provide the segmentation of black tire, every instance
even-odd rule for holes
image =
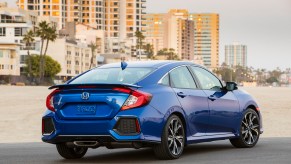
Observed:
[[[88,149],[88,148],[83,147],[69,148],[65,143],[61,143],[56,145],[58,152],[63,158],[68,159],[79,159],[83,157],[86,153]]]
[[[238,138],[230,139],[231,144],[235,147],[240,148],[249,148],[254,147],[257,143],[259,139],[260,135],[260,119],[258,115],[253,109],[250,108],[245,111],[245,112],[241,122],[240,133],[239,137]]]
[[[161,144],[158,144],[153,147],[154,152],[157,158],[167,160],[176,159],[180,157],[182,155],[185,143],[185,130],[183,124],[183,123],[179,117],[175,115],[171,115],[173,116],[170,116],[164,128],[162,133]]]

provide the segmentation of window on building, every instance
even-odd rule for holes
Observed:
[[[4,27],[0,27],[0,36],[6,36],[6,28]]]
[[[0,58],[3,58],[3,50],[0,50]]]

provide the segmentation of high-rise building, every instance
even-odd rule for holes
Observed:
[[[247,65],[247,47],[248,46],[237,43],[233,43],[233,44],[225,46],[225,61],[228,66],[241,66],[246,67]]]
[[[137,31],[143,31],[145,26],[143,23],[144,15],[146,14],[144,10],[146,8],[145,4],[146,0],[106,0],[105,5],[105,19],[106,43],[106,47],[105,49],[107,53],[123,53],[129,51],[125,49],[130,49],[130,55],[136,56],[135,51],[136,40],[135,33]]]
[[[153,47],[154,55],[157,55],[157,52],[160,50],[164,48],[164,31],[165,29],[164,24],[165,24],[164,20],[165,14],[146,14],[145,17],[145,21],[144,21],[146,25],[144,35],[145,33],[145,42],[152,45]]]
[[[84,23],[97,28],[98,29],[103,29],[104,25],[104,0],[18,0],[17,3],[18,7],[26,10],[30,10],[37,11],[40,16],[50,16],[57,17],[60,23],[58,28],[60,29],[64,27],[66,22],[70,22],[72,21]]]
[[[199,13],[201,14],[190,13],[185,9],[171,9],[168,13],[164,14],[147,14],[145,24],[146,22],[146,31],[145,33],[148,38],[146,38],[146,42],[153,45],[156,52],[164,48],[173,48],[180,58],[189,60],[202,59],[205,66],[209,68],[215,68],[219,66],[219,15],[214,13]],[[163,42],[159,42],[160,38],[163,38]],[[159,41],[157,47],[157,40]]]
[[[165,13],[164,22],[164,43],[164,48],[173,49],[174,49],[178,56],[179,57],[181,58],[182,54],[178,52],[181,52],[181,40],[182,22],[183,20],[187,20],[188,16],[188,10],[181,9],[171,9],[166,15]]]
[[[206,67],[211,68],[215,68],[219,66],[219,15],[217,14],[212,13],[208,14],[201,14],[203,13],[197,14],[193,14],[193,13],[189,15],[189,19],[194,21],[195,28],[194,33],[194,56],[202,56],[203,62]]]
[[[145,13],[145,7],[146,0],[18,0],[17,4],[19,8],[37,11],[39,15],[52,16],[57,17],[61,23],[60,24],[59,29],[64,28],[67,22],[77,22],[85,24],[98,29],[99,30],[105,30],[105,53],[121,53],[128,52],[128,56],[129,55],[135,56],[135,46],[136,42],[135,33],[137,31],[143,31],[144,26],[143,21]]]
[[[186,19],[179,19],[178,22],[179,27],[178,30],[178,47],[177,47],[179,58],[183,60],[193,60],[194,56],[193,54],[194,52],[194,21]]]

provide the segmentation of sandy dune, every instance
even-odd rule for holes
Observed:
[[[51,92],[45,87],[27,87],[5,86],[0,86],[0,143],[19,142],[40,142],[41,132],[41,117],[45,109],[45,98]],[[291,88],[278,88],[256,87],[250,88],[242,88],[252,94],[257,99],[264,117],[263,120],[265,133],[261,137],[291,137],[291,128],[289,127],[291,124]]]

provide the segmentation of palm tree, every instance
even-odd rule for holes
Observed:
[[[55,27],[48,27],[46,31],[46,45],[45,50],[43,55],[42,66],[43,70],[42,68],[42,77],[44,77],[45,72],[44,70],[46,69],[44,69],[46,62],[46,55],[50,40],[52,42],[54,42],[57,38],[57,31]]]
[[[168,54],[168,60],[175,60],[176,56],[175,53],[175,49],[171,48],[170,47]]]
[[[34,34],[32,30],[29,31],[24,35],[23,40],[25,44],[27,49],[28,61],[28,77],[31,78],[31,71],[32,71],[30,51],[31,47],[31,43],[33,43],[35,41],[34,36]]]
[[[154,54],[153,45],[149,44],[146,44],[144,50],[145,48],[146,55],[147,53],[147,58],[151,59],[155,56],[153,56]]]
[[[145,37],[142,32],[138,31],[135,32],[135,36],[137,39],[137,43],[136,48],[139,49],[139,60],[141,60],[141,50],[143,47],[143,41],[145,38]]]
[[[43,63],[43,51],[44,43],[47,37],[47,30],[49,27],[49,23],[45,22],[47,21],[43,21],[39,23],[36,31],[36,34],[39,38],[40,36],[41,42],[40,58],[39,65],[39,81],[41,84],[42,76],[42,72],[43,72],[42,70],[44,66],[42,65]]]
[[[97,48],[97,45],[95,43],[91,42],[89,46],[91,49],[92,56],[91,57],[89,70],[90,69],[92,68],[95,55],[95,52]]]

